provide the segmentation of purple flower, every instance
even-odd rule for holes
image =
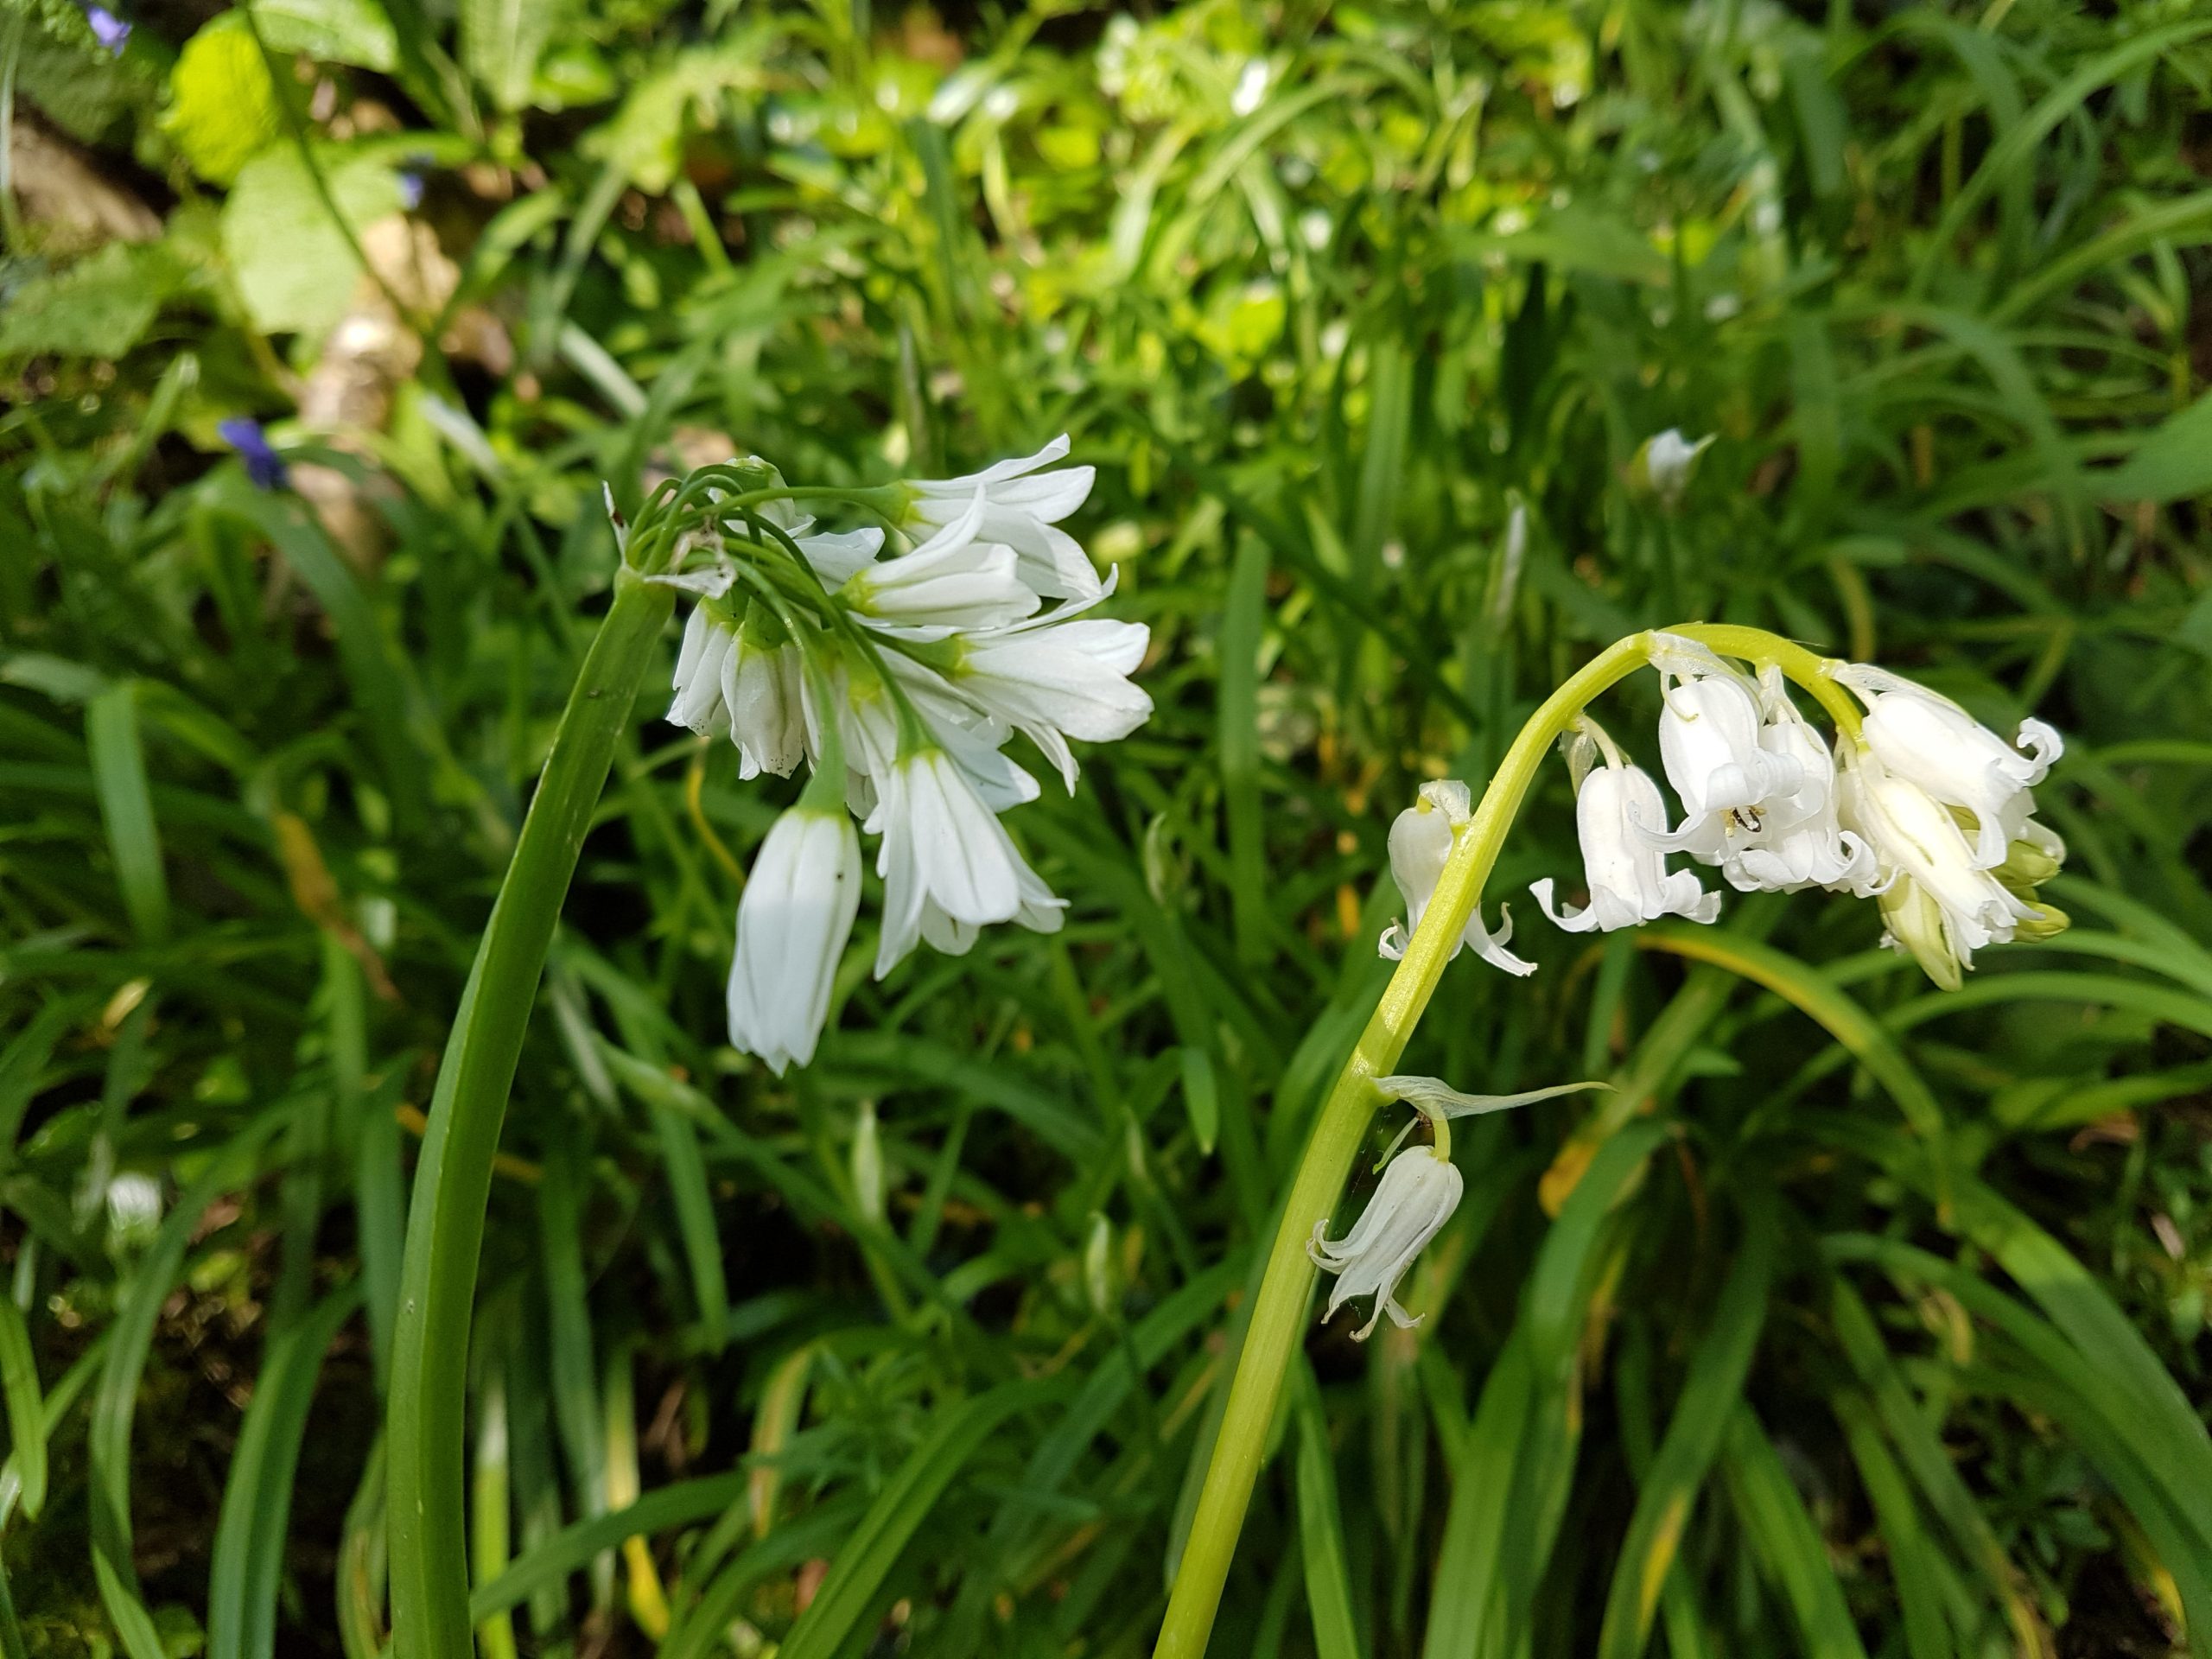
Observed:
[[[268,491],[285,487],[289,480],[285,462],[269,443],[260,422],[249,417],[234,417],[218,423],[217,434],[242,457],[250,479],[256,487]]]
[[[99,44],[111,54],[119,55],[131,32],[131,25],[97,3],[85,5],[85,18]]]
[[[420,174],[411,171],[403,171],[397,176],[400,195],[404,208],[410,213],[419,207],[423,194],[423,181]]]

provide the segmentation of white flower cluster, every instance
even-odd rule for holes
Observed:
[[[1127,735],[1150,715],[1151,699],[1129,680],[1149,645],[1146,626],[1083,615],[1108,594],[1081,547],[1057,525],[1085,501],[1095,475],[1090,466],[1046,470],[1069,452],[1065,435],[1035,454],[961,478],[901,486],[902,522],[925,538],[911,550],[885,557],[882,531],[820,533],[785,500],[769,499],[753,510],[777,542],[811,568],[821,628],[803,640],[720,545],[706,569],[657,578],[698,595],[678,657],[670,721],[734,741],[747,779],[842,756],[843,776],[816,782],[766,837],[741,899],[728,1000],[731,1041],[778,1072],[812,1058],[861,897],[859,830],[876,836],[885,910],[874,972],[884,976],[922,940],[949,954],[964,954],[985,925],[1014,920],[1041,932],[1058,930],[1065,904],[1028,866],[998,815],[1039,795],[1037,780],[1002,752],[1014,732],[1027,734],[1073,790],[1077,767],[1068,741],[1111,741]]]
[[[1650,653],[1663,693],[1657,741],[1666,778],[1682,804],[1682,821],[1670,831],[1660,786],[1586,718],[1573,756],[1578,778],[1577,825],[1590,903],[1580,911],[1555,908],[1551,879],[1530,889],[1547,917],[1567,931],[1611,931],[1673,915],[1707,924],[1717,918],[1721,899],[1689,870],[1669,871],[1666,855],[1685,851],[1742,892],[1831,889],[1879,900],[1890,944],[1913,955],[1937,983],[1955,988],[1975,950],[1993,943],[2050,937],[2067,919],[2034,893],[2065,857],[2060,838],[2035,820],[2032,793],[2063,750],[2058,733],[2040,721],[2024,721],[2010,745],[1950,701],[1876,666],[1831,664],[1827,673],[1867,705],[1860,734],[1841,742],[1841,760],[1796,708],[1775,666],[1750,676],[1698,642],[1658,633]],[[1415,806],[1401,814],[1390,835],[1392,868],[1408,909],[1408,930],[1417,924],[1468,813],[1465,786],[1449,781],[1425,785]],[[1484,931],[1478,909],[1463,941],[1510,973],[1532,971]],[[1381,941],[1384,956],[1401,956],[1405,937],[1394,926]]]

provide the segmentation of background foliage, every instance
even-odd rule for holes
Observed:
[[[2212,1650],[2212,1485],[2204,1316],[2212,1270],[2210,791],[2209,22],[2186,0],[1881,6],[1640,0],[869,14],[865,7],[309,0],[147,12],[115,55],[63,0],[0,16],[11,179],[0,302],[0,1263],[5,1652],[375,1653],[382,1634],[378,1399],[413,1136],[469,956],[614,560],[597,496],[738,449],[810,481],[958,470],[1067,430],[1101,480],[1080,531],[1154,634],[1154,721],[1013,823],[1073,911],[1057,938],[998,930],[960,963],[922,954],[879,987],[855,939],[821,1062],[779,1084],[719,1043],[736,873],[782,800],[642,704],[582,867],[513,1096],[469,1368],[485,1653],[1144,1654],[1195,1494],[1254,1254],[1317,1096],[1381,988],[1386,826],[1424,776],[1482,777],[1536,696],[1620,632],[1691,617],[1754,622],[1917,675],[2004,725],[2034,709],[2069,734],[2045,808],[2075,849],[2065,938],[1989,954],[1963,994],[1934,995],[1847,899],[1736,902],[1718,928],[1580,941],[1522,915],[1534,980],[1454,967],[1408,1064],[1475,1090],[1611,1075],[1618,1095],[1543,1105],[1461,1137],[1470,1196],[1408,1292],[1421,1331],[1313,1338],[1224,1604],[1218,1651],[1256,1655],[2114,1655]],[[1509,848],[1496,893],[1573,868],[1563,778]],[[1719,435],[1679,502],[1656,499],[1635,455],[1664,427]],[[215,427],[268,421],[290,482],[258,489]]]

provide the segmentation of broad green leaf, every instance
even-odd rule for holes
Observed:
[[[273,147],[243,166],[221,214],[221,241],[248,311],[257,327],[268,333],[302,333],[318,340],[347,311],[363,272],[345,228],[356,242],[369,224],[404,206],[397,175],[378,159],[319,149],[315,159],[346,228],[334,222],[296,146]]]
[[[163,303],[181,286],[184,274],[178,260],[164,245],[115,242],[62,270],[29,282],[11,296],[0,319],[0,356],[47,353],[111,359],[121,358],[139,343]]]
[[[392,20],[376,0],[252,0],[255,18],[271,51],[303,54],[321,62],[347,64],[383,73],[391,73],[397,62],[397,40]]]
[[[280,134],[282,123],[276,94],[264,60],[242,12],[226,11],[215,16],[186,43],[170,73],[168,104],[161,125],[195,173],[213,184],[227,185],[238,179],[247,162]]]

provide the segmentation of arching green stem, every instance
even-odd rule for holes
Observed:
[[[1478,902],[1509,830],[1548,751],[1599,694],[1647,664],[1653,636],[1638,632],[1610,646],[1554,690],[1519,732],[1455,843],[1428,906],[1382,998],[1325,1102],[1295,1173],[1270,1252],[1187,1542],[1154,1652],[1154,1659],[1197,1659],[1205,1649],[1286,1375],[1302,1340],[1314,1274],[1305,1248],[1315,1223],[1332,1212],[1378,1101],[1372,1080],[1392,1071]],[[1770,662],[1817,699],[1845,732],[1857,735],[1859,714],[1815,653],[1762,629],[1695,623],[1667,630],[1754,664]]]

